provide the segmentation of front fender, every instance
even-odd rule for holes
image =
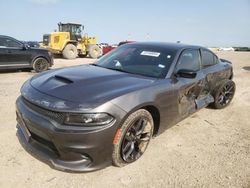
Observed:
[[[141,89],[119,97],[112,100],[111,102],[120,108],[127,112],[127,114],[125,118],[124,119],[130,114],[139,109],[151,106],[155,107],[158,111],[160,115],[160,127],[159,132],[163,131],[174,123],[178,117],[178,115],[177,94],[172,90],[171,84],[165,81],[163,81],[163,82],[152,87]]]

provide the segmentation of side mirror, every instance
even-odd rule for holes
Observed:
[[[22,47],[24,49],[22,50],[27,50],[29,47],[29,45],[24,43]]]
[[[177,76],[185,78],[195,78],[197,74],[195,71],[183,69],[180,69],[176,74]]]

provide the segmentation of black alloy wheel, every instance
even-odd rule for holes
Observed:
[[[36,59],[35,60],[33,64],[33,69],[37,72],[41,72],[47,70],[49,66],[48,61],[44,58],[41,57]]]
[[[128,116],[128,117],[121,127],[118,137],[115,144],[114,145],[113,155],[112,156],[114,165],[119,166],[124,166],[135,161],[141,157],[146,150],[149,143],[151,139],[153,134],[154,126],[153,119],[151,115],[148,111],[144,109],[140,109],[133,113]]]
[[[216,92],[214,106],[217,109],[221,109],[227,106],[232,100],[234,96],[235,92],[235,84],[232,80],[228,80],[222,84],[221,85]]]
[[[127,131],[123,140],[121,149],[121,153],[123,160],[129,163],[133,162],[139,158],[144,153],[151,138],[152,134],[152,127],[149,122],[146,118],[140,117],[139,119],[135,121],[132,125]]]

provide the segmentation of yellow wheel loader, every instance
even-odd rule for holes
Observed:
[[[46,48],[54,54],[62,54],[64,58],[69,59],[73,59],[77,57],[77,56],[82,57],[86,57],[87,55],[92,58],[97,58],[101,56],[102,52],[101,48],[96,45],[96,38],[94,37],[82,36],[82,32],[84,28],[81,24],[71,23],[60,23],[62,22],[58,23],[58,31],[48,34],[43,35],[43,41],[40,45],[41,48]]]

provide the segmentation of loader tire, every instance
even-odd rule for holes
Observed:
[[[76,58],[78,54],[76,46],[72,44],[67,44],[62,53],[64,58],[69,59],[74,59]]]
[[[102,55],[102,51],[101,48],[100,48],[96,45],[94,45],[89,48],[89,53],[88,53],[91,58],[95,59],[101,56]]]

